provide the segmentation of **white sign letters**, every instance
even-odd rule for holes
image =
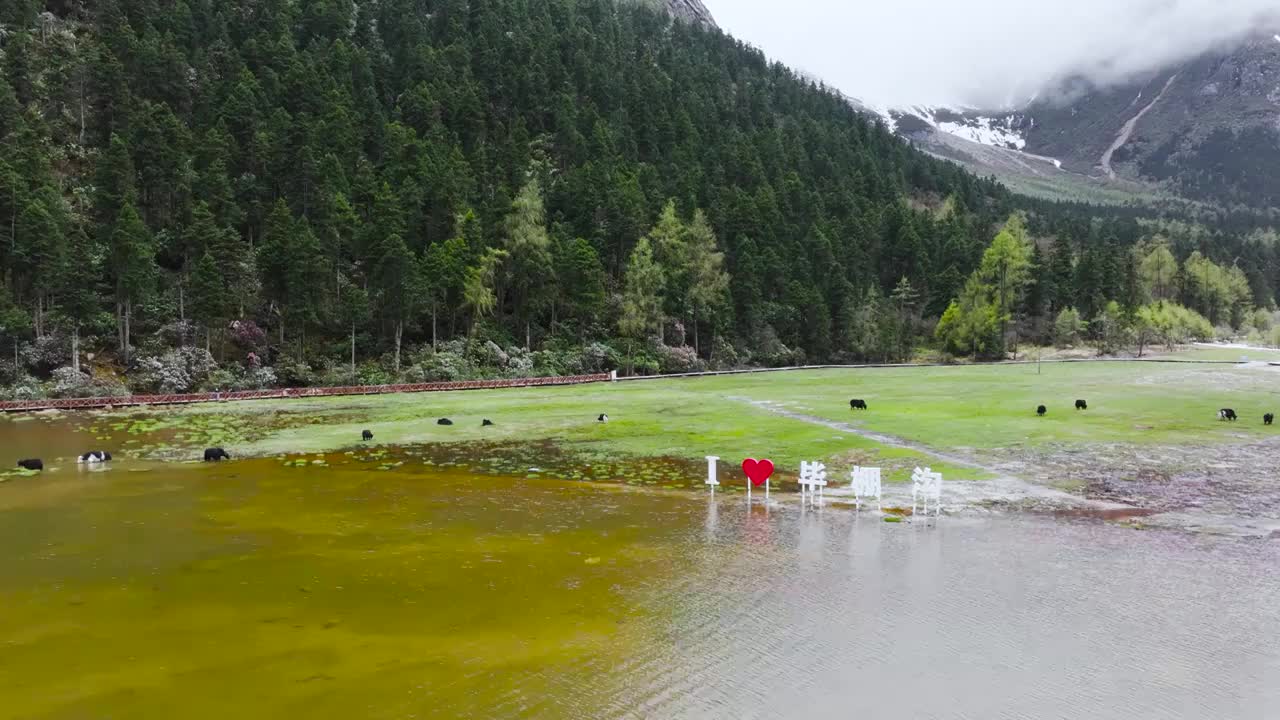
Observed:
[[[856,466],[851,472],[852,484],[851,488],[854,494],[856,507],[860,510],[862,498],[874,498],[877,502],[877,508],[881,510],[882,488],[881,468],[860,467]]]
[[[802,491],[802,502],[806,499],[821,504],[823,497],[823,488],[828,485],[826,467],[823,463],[802,461],[799,479]]]
[[[940,515],[940,504],[942,485],[942,474],[933,472],[928,468],[922,469],[918,467],[914,471],[912,477],[912,497],[913,501],[912,512],[914,517],[916,513],[917,501],[922,501],[924,506],[924,513],[927,517],[930,502],[932,502],[936,514]]]

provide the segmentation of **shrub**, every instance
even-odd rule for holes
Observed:
[[[51,371],[56,368],[66,365],[71,361],[69,339],[62,334],[57,332],[47,334],[42,337],[22,346],[19,353],[22,365],[26,368],[38,374],[43,374]]]
[[[529,358],[532,364],[531,376],[542,377],[550,377],[576,374],[571,368],[575,358],[572,353],[556,350],[540,350],[529,354]]]
[[[582,347],[577,353],[576,357],[570,360],[567,369],[574,374],[596,374],[616,369],[620,366],[618,355],[614,348],[604,343],[594,342]]]
[[[465,353],[467,362],[472,366],[478,368],[489,368],[498,370],[507,368],[511,360],[510,353],[501,349],[496,343],[491,340],[473,341],[466,344]]]
[[[194,323],[190,321],[179,321],[166,324],[157,329],[154,333],[141,339],[138,349],[142,354],[161,355],[169,348],[186,345],[194,343],[197,337],[197,329]],[[199,335],[203,345],[203,333]]]
[[[62,367],[53,371],[48,387],[48,391],[51,397],[59,398],[76,397],[89,397],[90,393],[84,392],[93,385],[91,377],[70,367]]]
[[[673,374],[698,372],[706,368],[692,347],[672,347],[661,345],[656,348],[656,353],[660,371],[665,374]]]
[[[141,392],[166,394],[188,392],[205,383],[209,375],[217,366],[211,355],[202,348],[184,347],[170,350],[162,355],[142,356],[134,362],[132,381],[134,388]]]
[[[276,373],[274,369],[270,367],[255,366],[250,368],[245,372],[243,389],[252,390],[266,389],[278,386],[278,381]]]
[[[727,370],[739,368],[740,364],[739,353],[732,343],[723,337],[717,336],[714,341],[710,365],[713,370]]]
[[[251,320],[235,320],[228,325],[228,339],[246,354],[260,354],[266,350],[268,344],[265,331]]]
[[[1087,324],[1083,320],[1079,312],[1073,306],[1062,310],[1058,315],[1054,324],[1054,343],[1059,348],[1068,348],[1076,345],[1087,328]]]
[[[210,373],[198,389],[202,392],[225,391],[233,391],[241,389],[241,378],[232,370],[224,368],[218,368]]]
[[[471,367],[462,353],[455,350],[443,350],[436,352],[428,352],[420,357],[405,373],[406,379],[412,382],[447,382],[468,379],[471,375]]]
[[[6,389],[0,389],[0,396],[7,400],[30,400],[43,399],[46,395],[44,389],[36,379],[29,375],[24,375]]]
[[[90,375],[78,372],[72,366],[55,369],[51,376],[51,380],[47,384],[45,393],[48,397],[61,398],[106,397],[118,397],[128,395],[128,390],[118,378],[105,374]]]
[[[514,348],[509,348],[506,352],[508,359],[505,369],[505,375],[514,378],[531,377],[534,373],[534,360],[531,353],[527,352],[522,349]]]
[[[308,387],[316,385],[319,380],[318,375],[308,363],[291,358],[282,358],[275,368],[275,372],[281,385],[288,387]]]

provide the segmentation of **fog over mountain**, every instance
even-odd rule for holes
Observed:
[[[1081,74],[1099,85],[1118,83],[1238,40],[1252,33],[1280,31],[1280,0],[966,0],[918,0],[909,4],[884,0],[792,0],[783,8],[774,0],[704,0],[722,29],[759,47],[775,59],[815,75],[848,94],[877,105],[956,104],[989,107],[1018,103],[1058,85],[1064,79]]]

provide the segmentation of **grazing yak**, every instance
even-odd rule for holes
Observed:
[[[77,464],[97,464],[112,461],[111,453],[102,451],[91,451],[78,457]]]
[[[437,425],[444,426],[451,426],[454,424],[453,421],[447,418],[442,418],[437,421]]]
[[[1235,421],[1239,418],[1234,410],[1235,409],[1226,408],[1219,410],[1219,418],[1223,421]]]
[[[1076,410],[1088,410],[1088,405],[1086,401],[1082,399],[1078,399],[1075,404]]]
[[[44,471],[44,465],[41,459],[24,459],[18,461],[17,466],[25,470],[32,471]]]
[[[1040,405],[1037,409],[1037,415],[1041,417],[1045,416],[1047,413],[1047,409],[1045,405]]]
[[[209,448],[204,451],[204,462],[218,462],[231,459],[231,457],[223,448]]]
[[[367,442],[373,440],[374,436],[372,432],[366,429],[362,433],[362,441]]]
[[[1269,426],[1273,425],[1275,417],[1274,413],[1267,413],[1264,417],[1264,425]]]
[[[609,418],[607,414],[600,414],[596,420],[601,423],[605,423],[609,422]]]
[[[851,410],[868,410],[868,407],[866,401],[862,399],[851,399],[850,404]]]
[[[494,426],[494,423],[490,420],[486,418],[486,419],[483,420],[482,425],[484,427],[490,427]]]

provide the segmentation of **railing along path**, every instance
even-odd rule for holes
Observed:
[[[171,405],[268,399],[303,399],[310,398],[455,391],[573,385],[610,381],[613,376],[608,373],[590,375],[494,380],[484,380],[365,386],[295,388],[249,391],[83,398],[21,400],[0,402],[0,412],[22,412],[26,411],[95,409],[134,406]]]

